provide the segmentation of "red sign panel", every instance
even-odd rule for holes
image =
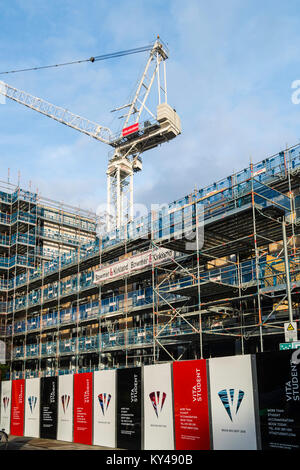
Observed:
[[[93,373],[82,373],[74,375],[74,442],[90,445],[92,444],[92,387]]]
[[[208,401],[206,360],[190,360],[192,361],[174,362],[173,366],[174,400],[175,426],[175,440],[176,450],[210,450],[210,444]]]
[[[12,380],[12,390],[11,413],[11,421],[10,434],[17,436],[23,436],[24,424],[24,412],[25,382],[24,378],[19,380]]]
[[[137,123],[132,125],[128,127],[127,127],[122,130],[122,136],[124,137],[138,131],[139,129],[139,123]]]

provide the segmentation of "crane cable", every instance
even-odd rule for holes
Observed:
[[[16,73],[22,72],[33,71],[58,67],[70,65],[79,64],[85,62],[94,62],[123,56],[142,52],[149,51],[153,48],[153,45],[147,45],[149,46],[144,46],[137,48],[120,51],[112,53],[105,54],[88,58],[90,59],[85,59],[69,62],[64,63],[49,65],[36,67],[0,72],[0,75]]]

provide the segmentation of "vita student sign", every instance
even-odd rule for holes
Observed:
[[[120,277],[124,275],[127,275],[137,270],[143,269],[154,264],[154,265],[162,263],[170,259],[174,258],[174,251],[162,248],[155,250],[150,250],[144,253],[137,255],[131,257],[127,259],[110,265],[95,272],[94,284],[104,283],[114,278]]]
[[[207,372],[206,360],[201,360],[179,361],[173,362],[173,382],[174,404],[175,426],[175,440],[176,450],[210,450],[210,444],[209,416],[208,401]]]

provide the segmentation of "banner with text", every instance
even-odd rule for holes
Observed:
[[[90,445],[92,444],[92,407],[93,403],[92,399],[93,389],[93,372],[87,373],[79,373],[74,375],[74,442]]]
[[[189,361],[178,361],[173,363],[173,379],[174,401],[175,425],[175,438],[176,450],[210,450],[210,444],[209,420],[208,401],[206,360],[193,360]]]
[[[73,442],[73,378],[73,374],[69,374],[67,375],[60,375],[58,378],[58,408],[57,431],[57,439],[62,441]]]
[[[137,270],[141,270],[152,265],[152,263],[156,265],[168,260],[174,258],[174,251],[163,248],[159,248],[152,251],[152,250],[130,257],[125,260],[120,261],[98,270],[94,274],[94,283],[96,284],[108,282],[112,279],[124,276],[129,274]]]
[[[174,450],[174,437],[173,414],[172,379],[172,371],[170,363],[144,366],[144,450]]]
[[[40,425],[40,378],[34,378],[32,379],[26,379],[25,392],[25,421],[24,436],[33,437],[39,437]]]
[[[126,449],[137,450],[141,449],[141,397],[141,367],[136,368],[120,369],[117,372],[117,447]]]
[[[57,409],[58,405],[57,394],[57,377],[41,377],[41,395],[40,418],[40,437],[47,439],[57,439]]]
[[[6,343],[4,341],[0,340],[0,364],[5,364],[6,362]]]
[[[235,356],[209,359],[210,407],[211,405],[211,420],[213,443],[213,449],[220,450],[256,450],[257,446],[256,425],[254,403],[253,384],[251,355]]]
[[[300,450],[300,385],[299,381],[300,375],[300,365],[292,362],[293,350],[284,351],[260,353],[256,354],[256,361],[258,388],[258,394],[262,450],[272,450],[277,449]]]
[[[2,381],[1,384],[1,396],[0,419],[0,430],[4,429],[7,434],[11,433],[10,432],[11,407],[12,382],[10,381]]]
[[[24,428],[24,413],[25,391],[25,382],[24,378],[19,380],[12,380],[12,387],[11,410],[11,419],[10,434],[17,436],[23,436]]]
[[[94,372],[94,445],[97,445],[116,448],[116,370],[105,370],[103,371],[98,371]]]

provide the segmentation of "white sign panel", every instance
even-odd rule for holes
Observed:
[[[58,408],[57,439],[62,441],[73,442],[73,374],[59,376],[58,381]]]
[[[0,364],[5,364],[6,360],[6,349],[5,345],[6,346],[4,341],[0,340]]]
[[[116,370],[106,370],[104,371],[98,371],[94,372],[94,377],[93,410],[94,414],[93,425],[94,430],[93,435],[93,444],[112,448],[116,447]]]
[[[151,365],[143,367],[144,377],[144,450],[151,450],[158,449],[161,450],[174,450],[174,434],[173,411],[172,376],[172,371],[170,362],[165,364]]]
[[[297,332],[297,323],[295,322],[288,322],[284,323],[285,338],[285,342],[292,342],[297,341],[298,337]]]
[[[35,378],[33,379],[27,379],[25,383],[25,423],[24,436],[31,437],[39,437],[40,423],[40,378]]]
[[[163,262],[169,259],[174,258],[174,251],[163,248],[160,248],[156,250],[150,250],[144,253],[130,257],[125,260],[112,264],[95,272],[94,283],[97,284],[106,282],[114,278],[120,277],[128,274],[134,271],[143,269],[148,266],[152,265],[152,260],[155,265]]]
[[[209,371],[210,393],[213,449],[218,450],[257,450],[257,444],[256,427],[255,416],[251,359],[250,355],[236,356],[209,359]]]
[[[11,433],[10,432],[10,428],[11,406],[11,398],[12,382],[10,381],[2,381],[1,384],[1,396],[0,419],[0,430],[4,429],[7,434]]]

